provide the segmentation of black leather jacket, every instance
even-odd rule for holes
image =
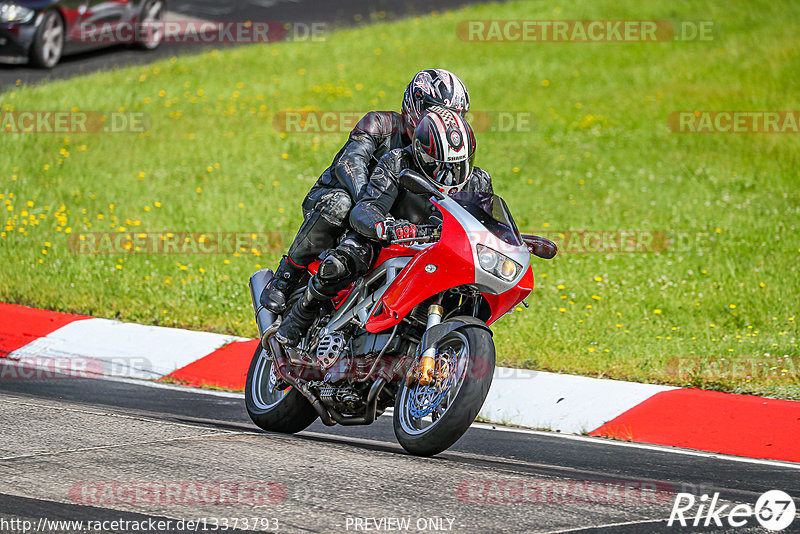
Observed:
[[[322,174],[306,198],[315,197],[320,188],[328,189],[337,188],[346,190],[354,202],[358,200],[373,170],[382,157],[391,150],[406,146],[410,143],[401,114],[391,111],[373,111],[366,114],[351,132],[348,140],[334,158],[332,163]]]
[[[393,150],[384,156],[375,169],[362,196],[350,214],[350,225],[357,232],[371,239],[376,239],[376,224],[386,219],[388,214],[397,219],[405,219],[415,224],[426,224],[437,209],[429,200],[431,195],[420,195],[412,193],[398,184],[398,178],[401,171],[407,168],[417,170],[410,147]],[[490,174],[478,167],[474,167],[466,185],[461,190],[466,191],[493,193]]]

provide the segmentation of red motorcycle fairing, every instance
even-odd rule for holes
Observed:
[[[454,217],[438,203],[434,202],[440,209],[444,217],[441,238],[435,243],[423,250],[418,252],[387,289],[377,307],[380,312],[370,317],[365,326],[368,332],[377,333],[392,327],[399,322],[418,304],[426,299],[443,291],[457,286],[475,283],[475,269],[472,247],[466,232]],[[431,273],[429,265],[436,268]]]
[[[396,257],[410,257],[415,255],[418,251],[414,249],[401,245],[394,244],[387,247],[382,247],[377,258],[373,263],[373,267],[365,275],[367,275],[385,262]],[[349,287],[340,292],[334,300],[335,307],[337,310],[340,306],[357,286],[357,282],[353,282]]]
[[[410,257],[417,254],[418,250],[401,245],[394,244],[387,247],[381,247],[377,260],[373,263],[373,269],[390,259],[398,257]]]
[[[430,297],[448,289],[463,285],[474,284],[476,280],[474,259],[472,246],[464,228],[447,210],[438,203],[433,200],[444,216],[441,239],[416,255],[393,282],[380,300],[380,304],[375,308],[381,311],[369,318],[365,327],[368,332],[377,333],[392,327],[403,319],[416,305]],[[490,307],[491,315],[486,324],[492,324],[529,295],[533,289],[534,281],[532,268],[529,266],[526,272],[515,287],[500,294],[482,293]],[[432,273],[425,269],[430,265],[436,267]]]
[[[484,297],[489,305],[491,312],[491,317],[486,321],[489,326],[496,321],[515,306],[523,300],[532,292],[534,284],[534,278],[532,268],[529,266],[525,274],[518,284],[511,290],[501,294],[481,293]]]

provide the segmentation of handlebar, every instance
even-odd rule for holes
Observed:
[[[556,244],[550,240],[542,237],[522,234],[523,241],[531,254],[543,259],[551,259],[556,256],[558,249]],[[441,225],[418,225],[417,229],[422,231],[423,235],[419,235],[411,238],[394,239],[389,242],[392,245],[396,244],[417,243],[428,243],[437,241],[441,236]]]
[[[420,243],[427,243],[437,241],[441,236],[441,225],[417,225],[417,229],[420,234],[414,237],[398,239],[392,239],[389,244]]]

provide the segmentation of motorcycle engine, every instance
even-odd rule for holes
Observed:
[[[326,384],[321,384],[318,390],[320,398],[325,404],[331,406],[342,413],[349,414],[359,413],[363,408],[364,404],[363,399],[363,395],[354,388],[350,386],[341,386],[337,387]]]
[[[351,382],[357,378],[353,359],[348,347],[348,338],[340,332],[334,332],[323,337],[320,341],[317,348],[316,356],[321,366],[326,371],[325,381],[329,383],[334,383],[342,381]]]
[[[320,341],[317,348],[316,356],[323,368],[328,369],[336,363],[346,347],[346,340],[344,335],[338,331],[323,337]]]
[[[317,389],[320,399],[327,405],[332,407],[342,413],[349,414],[358,413],[363,407],[363,395],[353,387],[352,383],[356,377],[354,375],[354,363],[348,349],[348,338],[340,332],[335,332],[322,337],[317,347],[316,356],[320,364],[326,373],[324,382],[311,382],[311,386]]]

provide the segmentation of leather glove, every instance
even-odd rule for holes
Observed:
[[[418,227],[409,221],[402,219],[396,219],[391,218],[377,223],[375,227],[378,239],[386,243],[390,243],[395,240],[411,238],[417,237],[418,233]]]

